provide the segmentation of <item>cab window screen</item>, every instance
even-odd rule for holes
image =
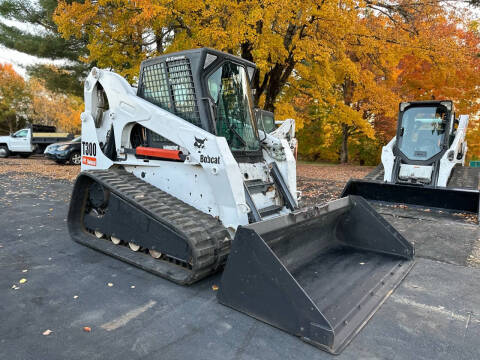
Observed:
[[[160,62],[145,66],[142,71],[142,76],[138,91],[138,95],[143,98],[197,126],[202,127],[200,116],[197,103],[193,78],[189,58],[177,58],[172,60]]]

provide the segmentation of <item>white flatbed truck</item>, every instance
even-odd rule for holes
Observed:
[[[73,139],[73,134],[56,132],[56,128],[53,126],[37,125],[30,125],[29,127],[19,130],[8,136],[0,136],[0,158],[5,158],[9,156],[17,155],[26,158],[33,154],[42,154],[46,147],[52,143],[67,141]]]

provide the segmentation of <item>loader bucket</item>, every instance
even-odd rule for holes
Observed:
[[[303,340],[331,353],[338,354],[349,343],[407,274],[413,265],[414,248],[361,197],[351,196],[329,203],[325,206],[299,210],[289,214],[238,228],[222,278],[220,288],[217,295],[219,302],[299,337]]]
[[[341,197],[352,195],[361,196],[368,200],[390,203],[398,203],[416,206],[440,209],[453,212],[472,213],[479,216],[480,192],[476,190],[453,188],[439,188],[398,184],[384,183],[353,179],[348,181],[342,193]]]

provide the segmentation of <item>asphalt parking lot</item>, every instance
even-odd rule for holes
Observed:
[[[55,180],[39,176],[18,176],[9,172],[0,174],[0,270],[2,274],[0,281],[0,359],[299,359],[328,359],[333,357],[286,333],[218,304],[212,286],[219,284],[220,274],[189,287],[179,286],[71,241],[66,226],[66,217],[72,185],[68,180]],[[478,226],[451,219],[450,228],[458,227],[472,242],[465,245],[462,236],[421,243],[422,236],[417,235],[417,242],[420,246],[416,265],[403,282],[337,359],[480,359],[480,269],[468,262],[479,235]],[[422,233],[413,225],[403,232],[405,236]]]

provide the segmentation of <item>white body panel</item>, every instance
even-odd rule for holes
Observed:
[[[295,120],[290,118],[282,121],[275,121],[276,124],[280,124],[280,126],[269,134],[279,139],[285,139],[288,141],[291,151],[295,151],[297,144],[297,140],[295,137]]]
[[[277,151],[283,153],[283,161],[266,155],[265,161],[253,164],[247,163],[237,163],[230,150],[225,138],[216,136],[149,102],[137,97],[134,89],[121,76],[108,71],[93,69],[85,83],[85,111],[82,115],[82,143],[93,144],[86,146],[82,145],[82,171],[93,169],[107,169],[118,164],[136,176],[192,206],[221,220],[224,226],[233,231],[240,225],[248,224],[248,214],[250,210],[246,203],[244,185],[244,179],[261,179],[265,182],[270,177],[268,163],[276,162],[292,194],[296,192],[295,160],[286,140],[271,140],[281,147]],[[126,148],[131,148],[130,139],[131,128],[137,123],[177,144],[187,157],[184,162],[137,159],[134,154],[124,152]],[[113,161],[102,153],[100,143],[105,143],[107,134],[113,124],[117,154],[123,160]],[[96,94],[96,83],[101,84],[108,98],[109,109],[104,111],[97,129],[94,119],[98,110],[98,102]],[[267,192],[264,196],[255,194],[254,202],[258,208],[277,203],[279,195]],[[202,145],[198,146],[196,139],[203,139]],[[94,143],[96,151],[94,156],[91,150]]]
[[[459,164],[463,166],[465,165],[465,161],[466,155],[468,149],[466,139],[465,141],[466,132],[468,125],[469,115],[460,115],[459,120],[458,129],[457,127],[455,138],[450,147],[441,158],[440,163],[439,174],[438,178],[437,185],[442,187],[446,187],[452,171],[455,165]]]
[[[426,166],[406,164],[401,164],[399,174],[399,178],[402,180],[406,180],[415,179],[421,182],[426,183],[430,183],[432,176],[432,166]]]
[[[387,145],[382,148],[381,160],[384,168],[384,181],[387,182],[392,182],[393,167],[394,165],[395,158],[393,152],[393,148],[396,142],[396,137],[394,137]]]

